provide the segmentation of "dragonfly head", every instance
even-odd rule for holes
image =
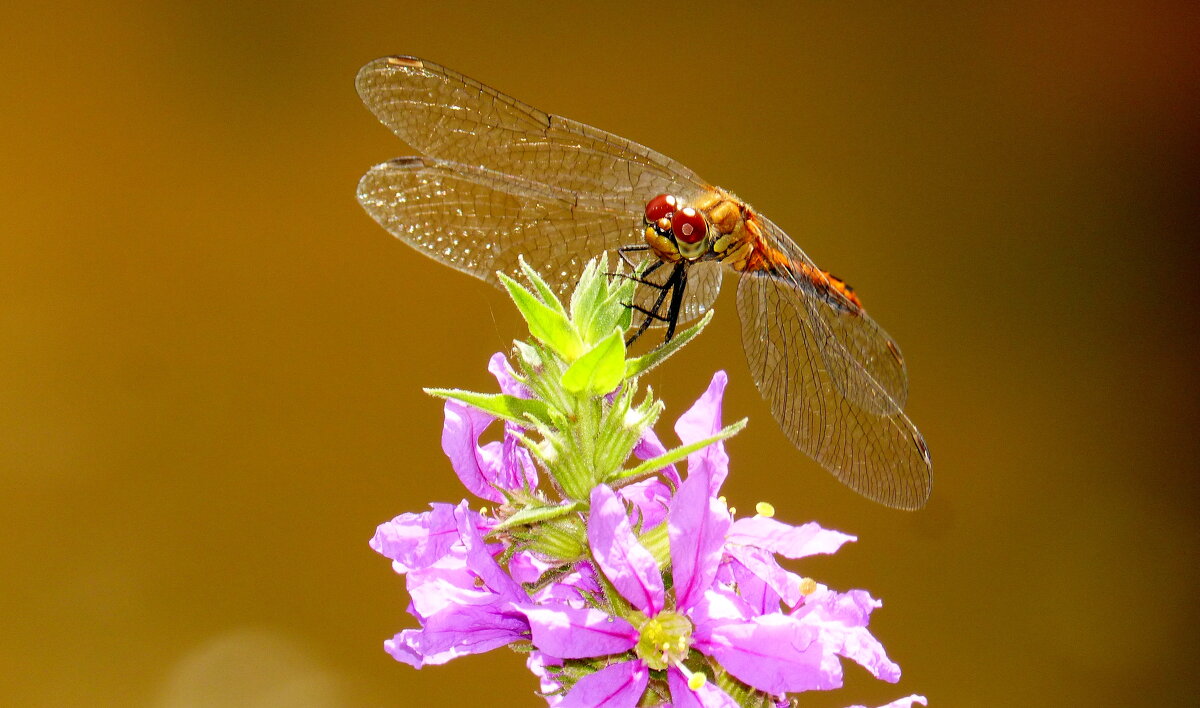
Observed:
[[[646,227],[652,229],[660,237],[668,239],[681,256],[689,260],[693,260],[708,252],[713,231],[703,213],[689,206],[682,206],[682,200],[673,195],[661,194],[648,201],[643,219]]]

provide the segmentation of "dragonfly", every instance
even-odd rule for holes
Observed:
[[[898,344],[868,316],[857,293],[844,281],[818,268],[780,227],[733,194],[706,181],[684,165],[642,145],[588,125],[539,110],[438,64],[409,56],[391,56],[367,63],[356,76],[358,94],[378,119],[420,155],[394,159],[371,167],[358,184],[357,199],[370,216],[394,236],[430,258],[500,287],[499,271],[518,277],[521,256],[561,295],[568,292],[592,257],[620,257],[644,266],[630,307],[639,313],[634,340],[650,328],[666,328],[665,338],[711,309],[727,271],[738,275],[737,300],[744,353],[754,381],[787,438],[852,490],[892,508],[917,509],[926,503],[932,487],[931,457],[925,441],[903,410],[907,397],[907,368]]]

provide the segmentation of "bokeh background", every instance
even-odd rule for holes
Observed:
[[[937,478],[931,503],[920,513],[895,512],[859,499],[786,443],[746,373],[730,287],[707,334],[650,381],[676,416],[702,391],[715,368],[730,371],[727,419],[750,416],[751,427],[732,442],[731,504],[773,501],[782,520],[813,520],[860,536],[857,544],[801,568],[837,588],[865,587],[886,602],[871,624],[905,674],[894,687],[847,666],[847,689],[806,699],[804,706],[876,705],[918,691],[936,706],[1194,706],[1197,662],[1197,290],[1198,6],[1192,2],[855,3],[528,3],[7,3],[0,12],[0,415],[0,703],[16,706],[274,706],[539,705],[519,656],[503,651],[417,672],[390,660],[380,643],[411,622],[401,580],[365,545],[378,522],[463,495],[439,449],[441,406],[421,386],[493,387],[485,361],[523,332],[502,293],[420,257],[377,227],[354,202],[356,179],[371,164],[409,152],[361,106],[351,83],[360,64],[398,52],[431,58],[543,108],[648,144],[743,196],[787,229],[819,264],[848,279],[905,349],[911,376],[910,414],[930,442]]]

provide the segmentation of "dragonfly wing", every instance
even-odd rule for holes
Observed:
[[[805,305],[801,312],[805,317],[833,383],[841,393],[861,407],[884,414],[901,412],[906,402],[908,390],[906,367],[899,345],[863,309],[849,310],[837,307],[817,297],[803,297]],[[782,252],[791,263],[804,264],[815,270],[819,270],[809,257],[773,222],[759,215],[763,228],[763,238],[767,245]],[[793,278],[790,283],[797,296],[805,296],[813,291]]]
[[[518,257],[523,256],[561,296],[567,294],[576,285],[584,264],[592,257],[607,255],[609,264],[616,264],[616,248],[634,243],[641,237],[641,218],[605,208],[600,203],[579,203],[572,193],[534,181],[522,179],[481,168],[427,158],[411,157],[384,162],[370,169],[358,184],[358,199],[366,211],[389,232],[417,250],[442,263],[498,286],[497,270],[521,278]],[[715,282],[704,268],[686,292],[681,322],[699,316],[710,308],[719,287],[719,270]],[[634,302],[652,302],[657,289],[639,285]],[[670,270],[665,266],[657,269],[665,276]]]
[[[716,299],[722,283],[723,266],[717,261],[696,262],[687,269],[687,283],[678,319],[680,325],[705,315]],[[642,294],[640,289],[638,295]]]
[[[639,215],[650,198],[663,192],[689,197],[709,186],[687,167],[646,147],[582,123],[548,114],[437,64],[410,57],[385,57],[368,63],[360,71],[355,82],[362,100],[384,124],[421,154],[433,158],[467,164],[552,185],[573,192],[604,197],[609,206]]]
[[[836,373],[826,352],[830,335],[822,322],[809,313],[809,298],[789,283],[763,273],[746,273],[740,281],[737,297],[745,352],[753,378],[787,437],[800,449],[824,466],[846,485],[870,499],[895,508],[914,509],[924,505],[932,487],[931,460],[923,438],[901,410],[882,413],[863,407],[860,402],[846,395],[837,382],[847,374]]]
[[[632,242],[640,228],[625,214],[578,210],[571,194],[540,183],[518,179],[476,167],[425,158],[402,158],[377,165],[367,172],[358,185],[358,201],[380,225],[412,247],[435,260],[498,286],[497,270],[520,278],[519,256],[523,256],[561,294],[574,284],[588,259]]]

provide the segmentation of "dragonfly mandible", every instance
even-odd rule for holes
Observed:
[[[922,437],[905,413],[907,378],[904,358],[894,340],[867,315],[857,294],[844,281],[822,270],[774,223],[726,190],[709,184],[684,165],[639,144],[576,121],[545,113],[447,68],[414,57],[394,56],[371,61],[359,71],[356,83],[361,98],[375,116],[421,156],[399,158],[373,166],[361,179],[357,194],[360,204],[379,224],[408,245],[442,263],[499,286],[497,270],[518,276],[520,255],[563,295],[570,289],[588,260],[598,255],[653,258],[631,304],[642,315],[633,339],[650,327],[666,326],[669,338],[676,327],[706,313],[717,296],[725,269],[740,275],[737,294],[744,352],[753,378],[787,438],[853,490],[890,508],[915,509],[925,505],[932,486],[931,455]]]

